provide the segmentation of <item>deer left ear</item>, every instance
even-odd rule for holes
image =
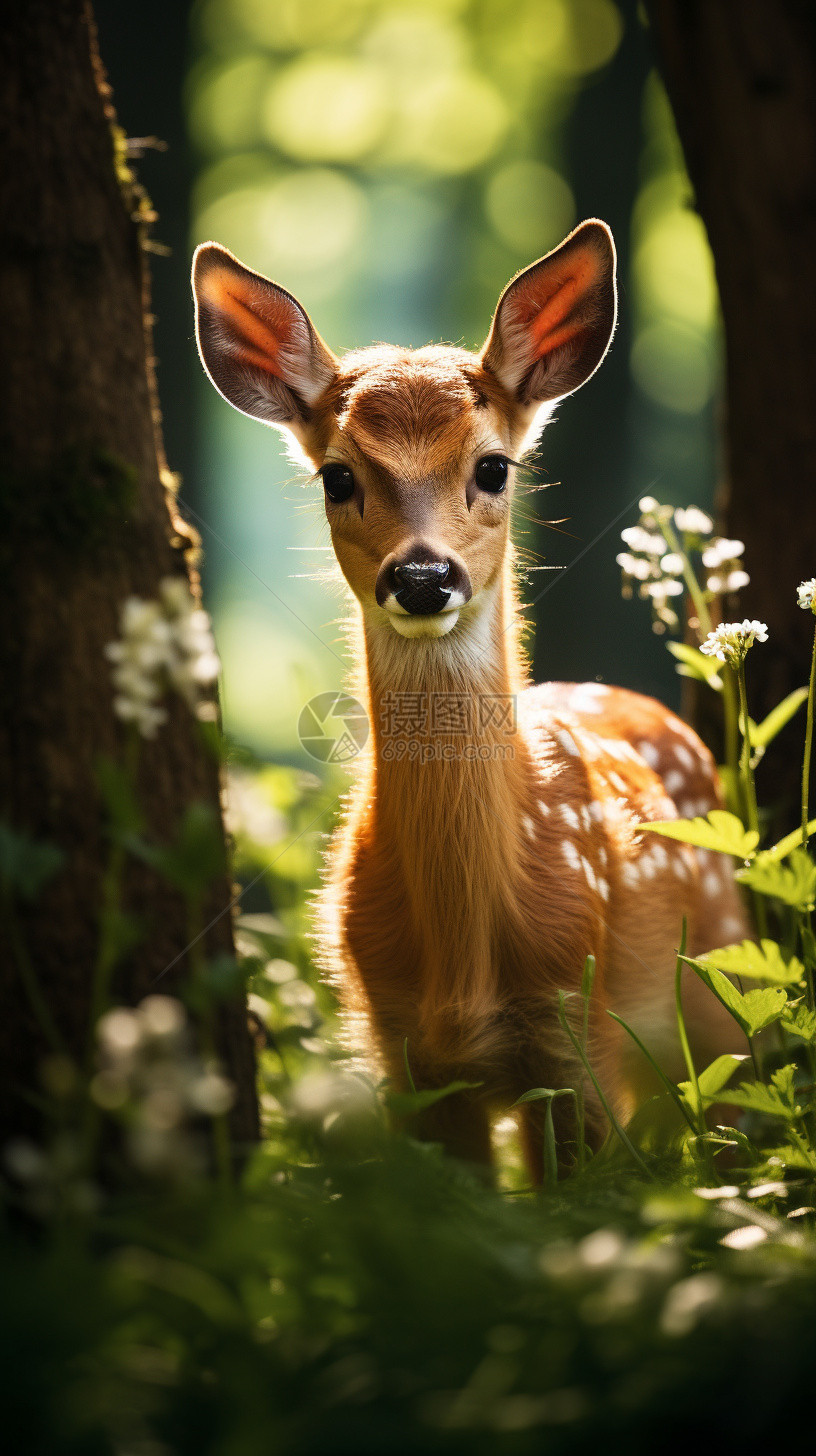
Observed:
[[[554,401],[578,389],[595,372],[609,347],[616,321],[616,254],[611,231],[605,223],[594,219],[581,223],[558,248],[517,276],[502,293],[481,358],[482,363],[520,404],[530,406]]]

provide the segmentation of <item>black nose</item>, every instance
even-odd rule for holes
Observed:
[[[411,615],[431,615],[443,611],[452,593],[442,585],[450,574],[450,565],[446,562],[414,563],[396,564],[392,569],[395,586],[394,594],[398,603]]]

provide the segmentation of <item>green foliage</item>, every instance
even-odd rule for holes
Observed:
[[[718,692],[722,692],[722,679],[717,660],[707,656],[687,643],[671,641],[666,644],[668,649],[678,662],[677,670],[678,674],[704,683]]]
[[[795,849],[788,855],[785,863],[760,853],[753,863],[737,872],[737,880],[760,895],[772,897],[800,912],[812,910],[816,893],[816,865],[807,853],[800,849]]]
[[[754,990],[746,994],[741,993],[724,973],[711,964],[684,958],[727,1010],[749,1038],[780,1019],[787,1007],[786,990],[770,987]]]
[[[808,698],[808,688],[795,689],[773,709],[759,725],[749,720],[749,739],[752,748],[764,750],[795,715]]]
[[[641,824],[639,828],[702,848],[729,854],[744,860],[752,853],[759,841],[759,832],[745,829],[741,821],[736,815],[723,810],[712,810],[704,817],[696,817],[690,820],[676,820]]]
[[[805,974],[803,963],[791,954],[784,958],[781,947],[773,940],[763,938],[759,943],[748,941],[712,950],[697,958],[694,964],[698,969],[715,967],[720,971],[743,978],[764,980],[774,986],[793,986],[801,983]]]

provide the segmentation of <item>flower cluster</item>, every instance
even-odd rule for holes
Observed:
[[[113,664],[112,675],[115,688],[114,711],[121,720],[134,723],[143,737],[152,739],[168,715],[160,703],[168,688],[173,688],[182,696],[199,718],[212,718],[214,710],[212,703],[202,700],[202,692],[216,680],[220,666],[207,613],[195,604],[186,581],[181,578],[166,578],[161,582],[159,599],[147,600],[134,596],[125,601],[120,614],[120,639],[107,645],[105,654]]]
[[[745,548],[742,541],[715,537],[702,553],[703,566],[707,569],[706,585],[711,592],[723,594],[739,590],[748,584],[750,579],[741,564],[741,558]]]
[[[748,651],[755,641],[767,642],[768,632],[766,624],[756,620],[745,619],[740,623],[724,623],[708,634],[700,649],[702,653],[713,657],[736,668],[743,662]]]
[[[810,611],[816,614],[816,578],[812,578],[808,580],[801,582],[797,590],[797,598],[799,607],[806,611]]]
[[[105,1014],[98,1023],[99,1067],[90,1090],[98,1106],[119,1116],[124,1126],[128,1152],[134,1164],[145,1172],[175,1176],[196,1171],[203,1165],[203,1150],[195,1136],[193,1124],[202,1117],[215,1117],[225,1114],[233,1103],[233,1089],[217,1068],[195,1052],[184,1006],[172,997],[151,994],[135,1009],[116,1007]]]
[[[661,507],[654,498],[646,496],[639,503],[641,515],[638,525],[622,531],[621,536],[627,550],[618,554],[616,560],[622,569],[624,596],[631,596],[634,582],[641,598],[650,600],[658,630],[678,626],[677,614],[668,602],[670,598],[682,595],[683,585],[679,578],[683,571],[683,560],[679,553],[667,549],[667,543],[660,526],[671,514],[671,507]]]
[[[639,501],[640,517],[637,526],[625,529],[621,534],[627,550],[617,555],[617,561],[623,570],[623,597],[631,597],[635,583],[639,597],[651,600],[655,630],[676,629],[680,622],[670,599],[683,595],[682,577],[689,568],[688,558],[693,551],[701,553],[707,592],[718,595],[736,591],[747,585],[750,579],[741,562],[744,546],[743,542],[715,536],[712,518],[695,506],[677,509],[658,503],[654,497],[646,496]],[[678,537],[682,537],[682,551]]]

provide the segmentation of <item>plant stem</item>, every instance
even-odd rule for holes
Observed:
[[[563,992],[558,992],[558,1018],[563,1030],[565,1031],[594,1087],[611,1127],[634,1160],[648,1176],[652,1176],[645,1161],[614,1115],[578,1039],[567,1021]]]
[[[746,812],[747,828],[759,833],[758,813],[753,769],[751,762],[751,749],[744,658],[740,658],[736,671],[739,695],[742,741],[740,773]],[[767,936],[768,930],[766,907],[762,896],[755,893],[752,897],[756,922],[761,937]]]
[[[698,623],[698,646],[713,629],[713,622],[704,593],[694,571],[687,553],[683,548],[671,523],[666,521],[660,523],[660,529],[670,550],[681,557],[683,564],[683,579],[692,602]],[[739,744],[737,700],[732,672],[726,665],[721,673],[724,723],[724,760],[730,771],[729,777],[739,794]],[[743,817],[741,803],[728,804]]]
[[[807,717],[802,776],[802,847],[807,851],[809,838],[809,786],[811,762],[814,708],[814,698],[816,691],[816,630],[815,628],[812,653],[807,705]]]
[[[747,812],[741,791],[742,784],[739,767],[740,753],[739,718],[737,696],[735,689],[734,672],[728,665],[724,665],[721,675],[723,684],[722,693],[724,721],[724,759],[729,771],[729,791],[732,783],[735,802],[728,806],[744,820]]]
[[[660,529],[671,552],[678,554],[683,562],[683,578],[694,606],[695,613],[699,623],[701,640],[712,631],[712,621],[705,598],[686,552],[682,547],[673,527],[669,521],[660,521]]]
[[[683,917],[681,940],[676,960],[675,983],[675,991],[676,1013],[679,1039],[689,1079],[693,1090],[695,1107],[699,1121],[697,1131],[703,1137],[706,1133],[705,1114],[697,1074],[688,1038],[682,1004],[682,991],[681,982],[687,938],[687,919]]]

